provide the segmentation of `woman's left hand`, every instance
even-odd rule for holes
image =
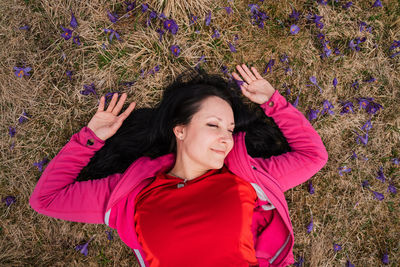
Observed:
[[[263,78],[261,76],[255,68],[251,67],[253,74],[245,64],[235,66],[244,79],[243,85],[240,85],[243,94],[253,102],[261,105],[269,100],[275,91],[275,90],[269,82]],[[232,75],[236,80],[243,81],[237,73],[233,72]]]

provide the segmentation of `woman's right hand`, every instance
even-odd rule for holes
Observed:
[[[118,116],[127,97],[126,93],[122,94],[117,104],[116,104],[118,97],[118,93],[114,93],[111,101],[107,109],[104,112],[105,100],[105,96],[101,97],[98,109],[96,113],[90,121],[87,127],[93,131],[97,137],[104,141],[114,135],[120,127],[125,119],[126,119],[136,106],[136,102],[132,102],[129,106],[123,113]]]

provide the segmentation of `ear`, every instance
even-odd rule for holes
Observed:
[[[177,139],[182,140],[185,136],[186,130],[184,125],[178,125],[174,127],[173,130],[174,133],[177,138]]]

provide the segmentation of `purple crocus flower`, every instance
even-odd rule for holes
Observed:
[[[355,265],[353,265],[348,259],[346,262],[346,265],[344,266],[349,267],[355,267]]]
[[[249,4],[248,7],[250,7],[250,11],[254,14],[257,12],[260,7],[258,6],[260,5],[254,4]]]
[[[141,4],[142,9],[142,13],[143,13],[147,11],[149,7],[148,4]]]
[[[66,74],[69,79],[72,79],[73,71],[67,70],[66,69]]]
[[[119,91],[115,92],[110,92],[105,95],[105,105],[107,105],[112,98],[114,94],[117,94],[118,95],[117,98],[121,95],[121,92]]]
[[[85,89],[79,92],[83,95],[87,95],[92,94],[97,95],[96,90],[94,83],[89,84],[91,85],[83,85],[84,88]]]
[[[375,198],[379,200],[380,201],[382,201],[384,199],[384,195],[378,192],[371,190],[373,193]]]
[[[391,159],[392,163],[396,165],[399,165],[399,158],[395,158]]]
[[[197,20],[198,17],[193,15],[192,13],[190,16],[190,21],[189,25],[190,25],[194,24]]]
[[[312,181],[309,181],[308,186],[308,190],[310,194],[314,194],[315,192],[315,190],[312,184]]]
[[[72,11],[71,12],[71,17],[70,26],[74,29],[76,29],[78,25],[77,21]]]
[[[349,113],[351,111],[353,114],[354,112],[353,107],[353,103],[350,101],[340,101],[341,105],[342,105],[342,109],[340,113],[342,116],[345,113]]]
[[[362,187],[364,188],[368,188],[369,186],[369,181],[368,180],[364,180],[362,183]]]
[[[87,256],[88,252],[88,247],[89,243],[93,238],[93,237],[89,239],[89,241],[84,244],[78,245],[75,247],[76,251],[78,251],[86,256]]]
[[[229,42],[228,43],[229,47],[231,52],[237,52],[233,44]]]
[[[20,116],[18,120],[18,123],[21,124],[26,121],[28,120],[28,118],[32,117],[29,115],[24,111],[23,110],[23,115]]]
[[[351,2],[352,1],[348,2],[342,5],[343,10],[344,9],[347,9],[352,6],[353,3]]]
[[[105,33],[111,33],[109,37],[110,42],[111,42],[114,36],[118,39],[116,40],[120,40],[120,36],[117,32],[112,29],[103,29]]]
[[[376,178],[382,182],[383,183],[384,183],[386,178],[383,172],[383,167],[381,166],[378,171],[377,173],[378,175]]]
[[[338,168],[339,172],[339,175],[342,176],[343,176],[343,173],[346,172],[346,173],[351,172],[351,168],[346,167],[348,166],[342,166],[344,167],[340,167]]]
[[[352,153],[351,159],[353,159],[357,158],[357,156],[355,152],[353,150]]]
[[[30,28],[30,26],[29,25],[26,25],[22,26],[18,29],[23,30],[29,30]]]
[[[359,85],[358,80],[356,80],[352,83],[351,87],[357,90],[358,88],[359,90]]]
[[[300,29],[297,25],[293,24],[290,26],[290,32],[293,36],[294,35],[298,33]]]
[[[386,265],[389,264],[389,259],[387,251],[386,252],[383,256],[382,259],[382,263]]]
[[[112,230],[109,231],[107,230],[105,231],[107,235],[107,239],[111,241],[112,239],[113,241]]]
[[[380,0],[376,0],[372,6],[373,7],[382,7],[382,4]]]
[[[395,53],[391,55],[390,54],[390,58],[394,58],[396,56],[400,54],[400,51],[399,51]]]
[[[5,202],[6,206],[9,207],[14,203],[16,202],[16,198],[13,196],[8,196],[4,198],[3,197],[2,202]]]
[[[364,80],[364,82],[368,82],[368,83],[372,82],[376,82],[376,79],[373,77],[368,78],[370,79]]]
[[[198,61],[195,66],[196,69],[199,69],[201,63],[206,62],[205,56],[203,54]]]
[[[317,83],[316,77],[314,76],[312,76],[309,78],[312,83],[319,88],[320,92],[321,94],[322,92],[322,88],[320,87],[319,86]]]
[[[205,19],[205,25],[208,26],[210,25],[211,19],[211,11],[209,11],[209,12]]]
[[[309,112],[308,113],[308,120],[311,121],[317,118],[319,110],[318,109],[316,110],[310,108]]]
[[[372,127],[371,119],[369,119],[362,127],[361,129],[366,131],[367,133]]]
[[[275,61],[276,60],[272,59],[267,63],[267,65],[263,73],[263,74],[267,73],[272,72],[272,68],[274,65]]]
[[[396,194],[397,193],[397,189],[396,188],[392,182],[392,180],[389,184],[387,191],[389,194],[389,192],[393,194]]]
[[[219,38],[220,36],[220,34],[218,30],[216,29],[214,29],[214,35],[213,33],[212,38]]]
[[[354,131],[357,135],[356,140],[357,144],[360,144],[360,142],[365,145],[367,145],[368,141],[368,132],[364,135],[363,136],[359,135],[356,131]]]
[[[241,85],[244,84],[244,81],[238,80],[234,78],[232,79],[235,81],[239,88],[241,88]]]
[[[82,44],[80,42],[79,36],[74,36],[73,38],[73,42],[78,45]]]
[[[45,157],[42,161],[36,162],[32,165],[37,166],[39,171],[42,172],[43,170],[43,164],[44,166],[47,162],[48,164],[48,159]]]
[[[300,267],[303,265],[304,259],[303,257],[299,256],[297,262],[294,263],[295,266]]]
[[[233,12],[231,7],[227,6],[229,7],[224,7],[225,11],[226,9],[227,14],[231,14]]]
[[[307,233],[310,233],[313,229],[313,217],[311,217],[311,221],[307,227]]]
[[[400,47],[400,40],[398,41],[396,40],[395,39],[389,48],[389,52],[390,51],[398,47]]]
[[[165,31],[160,28],[159,27],[156,31],[159,35],[159,41],[161,42],[162,41],[162,37],[165,33]]]
[[[323,52],[324,52],[321,56],[322,58],[329,57],[332,53],[332,51],[329,45],[328,46],[329,41],[325,41],[322,43],[323,47]]]
[[[371,101],[373,101],[373,98],[356,98],[356,101],[357,99],[359,105],[359,109],[366,109],[366,108],[370,102]]]
[[[168,20],[165,20],[163,24],[164,28],[165,29],[172,33],[174,36],[177,32],[179,27],[178,26],[174,20],[172,19]]]
[[[126,8],[126,12],[128,12],[132,10],[136,7],[136,0],[133,2],[124,1],[124,2],[127,6]]]
[[[61,34],[61,38],[62,36],[65,40],[69,40],[72,36],[72,30],[68,29],[69,28],[64,28],[62,25],[61,27],[64,32]]]
[[[362,32],[365,28],[365,27],[367,24],[365,22],[361,21],[359,25],[359,31]]]
[[[337,244],[333,244],[334,252],[336,252],[342,249],[341,245]]]
[[[299,20],[299,15],[301,14],[292,7],[292,13],[288,16],[291,18],[295,20],[295,21]]]
[[[284,55],[281,55],[280,60],[282,63],[287,62],[288,62],[288,56],[286,54],[282,54]]]
[[[16,133],[16,129],[13,127],[9,126],[9,135],[12,137],[14,137]]]
[[[377,112],[382,108],[383,109],[382,105],[379,104],[374,102],[370,102],[366,107],[366,109],[367,113],[371,114],[375,114]]]
[[[14,67],[15,72],[14,73],[17,77],[21,77],[25,75],[28,76],[31,74],[27,73],[33,69],[30,67]]]
[[[319,4],[326,5],[327,5],[328,1],[329,0],[317,0]]]
[[[295,108],[297,108],[299,100],[299,94],[296,99],[292,104]]]
[[[336,76],[333,80],[333,85],[336,90],[337,82]]]
[[[107,14],[109,19],[112,23],[114,23],[118,21],[118,15],[116,13],[112,13],[107,10]]]
[[[328,101],[330,100],[324,100],[323,103],[323,108],[320,114],[321,116],[324,115],[327,111],[330,115],[334,115],[334,111],[330,110],[335,107]]]
[[[180,53],[180,49],[178,45],[172,45],[170,48],[174,56],[178,57]]]

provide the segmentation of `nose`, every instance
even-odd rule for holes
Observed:
[[[232,133],[227,130],[223,130],[220,132],[222,132],[220,136],[220,140],[223,142],[228,143],[233,141]]]

